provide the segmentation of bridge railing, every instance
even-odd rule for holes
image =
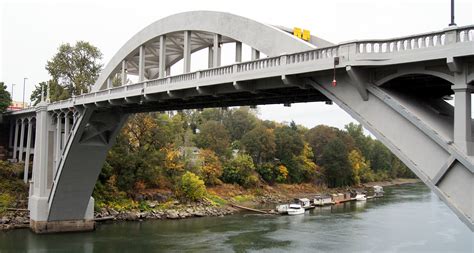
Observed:
[[[241,73],[257,71],[278,67],[285,65],[300,64],[330,59],[334,57],[346,54],[375,54],[383,54],[401,52],[412,50],[444,46],[449,44],[458,43],[470,42],[474,41],[474,25],[467,26],[420,34],[384,40],[369,40],[349,42],[334,46],[278,56],[274,57],[269,57],[256,60],[203,70],[141,82],[129,85],[111,88],[77,96],[71,99],[55,102],[49,105],[52,110],[60,109],[66,106],[73,106],[76,104],[87,103],[97,98],[142,89],[150,87],[191,81]],[[22,110],[12,114],[24,113],[28,111]],[[347,51],[347,47],[355,49]]]
[[[356,53],[393,53],[395,52],[412,50],[420,48],[426,48],[439,46],[443,46],[448,44],[471,41],[474,41],[474,26],[467,26],[440,31],[420,34],[397,38],[386,40],[367,40],[354,42],[356,43]]]

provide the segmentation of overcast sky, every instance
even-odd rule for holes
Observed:
[[[104,66],[125,42],[144,27],[157,20],[176,13],[195,10],[209,10],[229,12],[256,20],[260,22],[291,27],[302,27],[310,30],[312,34],[335,43],[358,39],[381,39],[437,30],[446,28],[450,21],[450,0],[376,0],[354,1],[345,0],[275,1],[249,1],[245,0],[231,1],[182,0],[164,1],[118,0],[112,1],[36,0],[25,1],[17,0],[0,0],[0,81],[4,81],[11,92],[11,84],[14,83],[14,100],[22,101],[23,85],[23,78],[27,76],[26,100],[29,101],[30,94],[35,84],[50,79],[44,65],[56,52],[61,43],[74,43],[79,40],[85,40],[98,47],[103,53]],[[260,116],[265,119],[280,121],[294,121],[309,127],[319,124],[325,124],[342,128],[346,124],[354,120],[335,105],[329,106],[322,103],[295,104],[288,108],[281,105],[259,106]],[[456,22],[458,26],[474,24],[474,5],[472,0],[456,0]]]

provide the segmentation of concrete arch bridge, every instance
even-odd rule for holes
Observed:
[[[108,63],[89,93],[53,103],[43,101],[35,107],[4,114],[0,140],[7,144],[14,160],[25,161],[25,171],[29,170],[29,158],[33,157],[29,204],[32,230],[39,233],[63,231],[87,230],[93,228],[93,201],[91,194],[107,153],[128,115],[139,112],[215,107],[323,101],[337,104],[376,136],[431,188],[469,228],[473,231],[474,201],[474,167],[471,108],[471,98],[474,76],[474,26],[454,27],[438,31],[382,40],[366,40],[335,44],[314,36],[308,37],[304,40],[293,35],[290,29],[267,25],[229,13],[199,11],[178,14],[159,20],[140,31],[127,42]],[[191,72],[192,54],[201,50],[208,50],[208,65],[206,69]],[[233,64],[221,66],[221,48],[226,43],[235,44],[235,59]],[[242,62],[243,44],[251,48],[251,60]],[[170,75],[170,68],[177,64],[182,64],[182,74]],[[114,80],[122,80],[121,86],[113,87]],[[331,85],[335,71],[338,85]],[[445,100],[454,96],[454,106]]]

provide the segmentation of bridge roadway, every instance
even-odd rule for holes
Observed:
[[[13,158],[22,161],[29,158],[33,141],[30,127],[35,126],[33,173],[31,182],[29,206],[32,228],[37,233],[93,229],[93,200],[90,196],[108,150],[113,145],[114,139],[129,114],[138,112],[176,110],[197,108],[321,101],[334,102],[362,124],[393,152],[448,205],[469,228],[473,230],[473,204],[474,170],[471,109],[471,95],[474,78],[474,26],[454,27],[439,31],[385,40],[369,40],[348,42],[336,45],[314,36],[307,42],[288,34],[288,30],[264,25],[232,14],[202,11],[178,14],[155,22],[130,39],[105,68],[91,92],[65,100],[52,103],[41,102],[37,107],[9,113],[3,121],[10,122],[10,146],[13,150]],[[209,69],[190,72],[191,53],[209,47]],[[236,43],[236,63],[219,67],[221,43]],[[138,75],[139,82],[111,88],[111,80],[118,76],[127,81],[127,75]],[[242,42],[252,47],[252,61],[241,62]],[[182,59],[184,74],[169,76],[169,67]],[[444,100],[454,94],[454,107]],[[177,55],[166,51],[173,47],[182,51]],[[257,59],[260,51],[270,57]],[[266,34],[266,39],[260,40],[257,34]],[[334,71],[338,85],[332,85]]]

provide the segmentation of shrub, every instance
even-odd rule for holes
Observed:
[[[179,196],[187,200],[195,201],[203,199],[207,193],[205,185],[203,180],[201,180],[198,176],[193,173],[188,171],[181,178],[178,189],[177,194]]]
[[[0,214],[6,211],[7,208],[11,206],[13,201],[13,197],[9,194],[7,193],[4,193],[0,194]]]

